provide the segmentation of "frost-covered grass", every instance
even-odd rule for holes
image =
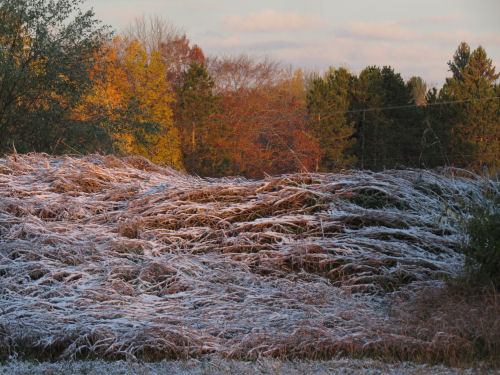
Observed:
[[[458,364],[498,358],[500,307],[495,291],[446,283],[461,274],[465,258],[456,251],[461,242],[460,226],[456,224],[457,215],[466,215],[468,205],[482,201],[487,190],[498,189],[498,184],[458,170],[428,171],[413,170],[378,173],[347,171],[337,174],[292,174],[255,181],[238,178],[200,179],[154,165],[139,157],[120,159],[110,156],[75,158],[36,154],[6,156],[0,163],[0,355],[42,359],[85,358],[161,360],[167,358],[192,358],[211,353],[228,358],[252,359],[270,357],[330,358],[336,355],[367,356]]]
[[[27,374],[32,375],[88,375],[95,374],[118,375],[155,375],[159,374],[180,375],[242,375],[249,374],[318,375],[398,375],[402,374],[409,375],[452,375],[493,374],[493,371],[479,368],[449,368],[442,366],[408,363],[409,362],[389,363],[368,359],[340,359],[324,361],[286,361],[274,359],[263,359],[255,361],[227,360],[215,357],[204,357],[197,359],[170,361],[163,361],[151,363],[141,363],[121,361],[107,362],[102,360],[86,361],[62,361],[55,363],[38,363],[32,362],[10,361],[0,366],[0,374],[11,375]]]

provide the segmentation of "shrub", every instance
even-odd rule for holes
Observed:
[[[484,204],[474,206],[470,211],[470,217],[464,223],[465,238],[462,249],[467,258],[467,263],[469,270],[476,276],[482,279],[486,279],[500,286],[500,193],[494,192]]]

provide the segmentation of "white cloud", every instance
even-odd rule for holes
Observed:
[[[429,34],[429,37],[435,42],[443,43],[448,44],[452,44],[458,46],[459,43],[463,41],[467,42],[472,47],[477,44],[483,44],[500,45],[500,34],[486,33],[481,34],[477,33],[473,33],[468,31],[462,30],[456,30],[451,32],[443,33],[435,33]]]
[[[391,65],[397,73],[401,73],[403,78],[407,79],[414,75],[420,75],[430,84],[440,85],[448,74],[446,62],[451,58],[453,50],[445,50],[437,46],[430,45],[424,42],[408,43],[394,43],[390,41],[359,40],[342,37],[333,37],[325,39],[306,41],[301,45],[273,51],[271,56],[303,67],[312,67],[318,69],[325,69],[329,66],[337,67],[342,66],[347,68],[357,74],[363,69],[370,65],[382,66]]]
[[[301,15],[294,12],[286,13],[282,13],[269,9],[267,9],[257,13],[252,13],[249,15],[244,17],[237,15],[231,15],[227,16],[222,19],[222,26],[225,30],[233,32],[248,32],[271,31],[287,31],[311,29],[321,23],[320,17],[315,15]]]
[[[385,22],[354,22],[347,24],[341,28],[341,33],[346,36],[354,38],[378,40],[407,41],[418,38],[418,33],[403,26],[400,23],[392,21],[387,21]]]
[[[182,8],[191,10],[195,10],[199,11],[200,10],[204,11],[209,10],[219,10],[223,9],[223,5],[216,1],[210,1],[206,0],[202,1],[196,0],[174,0],[169,3],[170,6],[177,8]],[[160,4],[164,5],[165,1],[163,0],[157,0]]]
[[[241,45],[242,41],[240,36],[235,35],[225,38],[220,38],[216,37],[212,38],[209,38],[204,44],[212,48],[229,48],[236,47]]]
[[[128,2],[113,0],[102,1],[96,0],[91,0],[87,2],[95,11],[97,18],[104,21],[107,24],[111,24],[119,29],[130,25],[135,19],[144,15],[161,13],[162,4],[158,1],[143,1],[142,3]]]
[[[456,23],[464,20],[466,18],[462,15],[457,13],[452,13],[450,14],[446,14],[416,18],[414,18],[402,21],[399,23],[406,24],[418,25],[437,24],[443,24]]]

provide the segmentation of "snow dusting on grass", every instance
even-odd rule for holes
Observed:
[[[203,358],[180,361],[163,361],[151,363],[141,363],[121,361],[108,362],[100,360],[90,361],[62,361],[55,363],[39,363],[15,361],[10,361],[0,366],[0,374],[17,375],[25,374],[34,375],[88,375],[95,374],[118,375],[158,375],[162,374],[177,375],[241,375],[248,374],[319,375],[335,374],[342,375],[426,375],[430,374],[441,375],[471,375],[480,373],[493,375],[493,371],[483,370],[476,368],[447,368],[443,366],[435,366],[403,362],[399,363],[385,363],[380,361],[368,359],[341,359],[325,361],[285,361],[273,359],[264,359],[256,361],[226,360],[215,357],[201,357]]]
[[[421,322],[429,322],[413,309],[420,304],[427,315],[431,306],[441,313],[447,309],[432,305],[445,299],[435,294],[448,288],[444,280],[457,277],[463,269],[463,256],[456,251],[462,238],[456,220],[471,202],[481,202],[487,189],[497,189],[499,185],[456,170],[428,171],[414,170],[377,172],[347,171],[336,174],[292,174],[255,181],[240,178],[200,179],[154,165],[140,157],[121,158],[96,155],[78,158],[34,154],[8,156],[0,160],[0,353],[42,359],[85,358],[161,360],[167,358],[190,358],[212,353],[229,358],[254,359],[268,357],[330,358],[336,355],[363,355],[405,359],[459,361],[463,352],[470,356],[482,353],[474,348],[481,328],[458,330],[441,323],[422,329]],[[473,306],[462,312],[478,311],[480,322],[493,317],[492,341],[498,336],[498,303],[496,298],[492,308]],[[446,305],[450,312],[463,303],[453,300]],[[422,292],[437,299],[422,303]],[[60,366],[87,366],[66,361]],[[105,366],[104,362],[87,362],[89,366]],[[124,361],[112,366],[136,366]],[[232,362],[221,361],[221,366],[232,366]],[[499,350],[496,345],[486,355]],[[31,364],[17,361],[20,367]]]

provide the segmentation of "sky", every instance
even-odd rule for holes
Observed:
[[[171,24],[184,30],[188,38],[202,48],[206,55],[230,55],[243,53],[260,58],[267,57],[306,71],[323,71],[331,67],[345,67],[356,74],[369,65],[390,65],[406,79],[416,75],[420,76],[431,86],[440,86],[450,74],[447,65],[461,41],[466,41],[473,49],[482,44],[495,67],[500,71],[500,0],[340,0],[213,0],[85,0],[83,8],[94,8],[96,17],[120,32],[138,16],[160,16]]]

